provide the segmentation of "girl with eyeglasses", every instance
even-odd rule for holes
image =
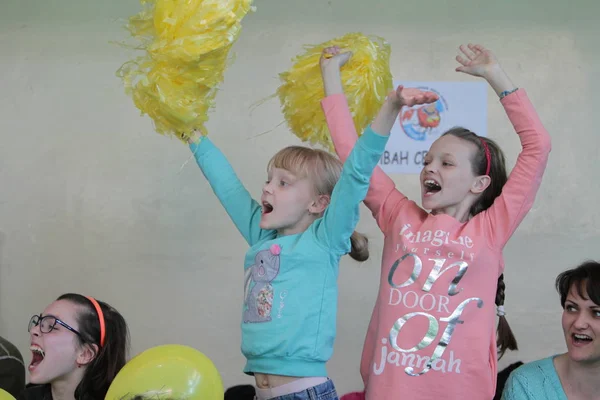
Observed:
[[[78,294],[64,294],[46,308],[42,314],[32,316],[28,329],[31,338],[30,349],[32,353],[32,360],[28,367],[31,386],[24,390],[17,400],[99,400],[104,398],[112,381],[126,362],[129,345],[129,334],[126,322],[119,312],[104,302]]]

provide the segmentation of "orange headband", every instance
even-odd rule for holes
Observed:
[[[98,315],[100,326],[100,346],[102,347],[104,346],[105,338],[105,322],[103,313],[101,308],[99,304],[93,297],[85,296],[93,305],[95,308]]]

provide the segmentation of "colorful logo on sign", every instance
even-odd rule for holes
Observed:
[[[429,138],[436,137],[441,133],[438,129],[445,113],[448,109],[447,104],[445,100],[440,93],[433,89],[428,87],[419,87],[421,90],[434,92],[439,95],[439,100],[434,103],[406,108],[399,116],[399,122],[406,135],[412,139],[418,141],[424,141]]]

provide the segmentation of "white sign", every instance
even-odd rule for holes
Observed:
[[[440,98],[436,103],[408,108],[403,108],[392,130],[385,152],[380,160],[379,165],[386,173],[417,174],[421,172],[423,160],[432,143],[446,131],[457,126],[462,126],[482,136],[486,136],[487,118],[487,82],[426,82],[394,81],[394,87],[401,85],[437,93]]]

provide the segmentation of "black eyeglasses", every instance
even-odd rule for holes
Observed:
[[[45,333],[49,333],[55,328],[56,324],[58,324],[81,337],[82,337],[80,333],[76,330],[61,320],[55,317],[50,315],[42,316],[38,315],[34,315],[30,320],[28,327],[28,332],[30,332],[33,327],[38,326],[40,327],[40,332]]]

